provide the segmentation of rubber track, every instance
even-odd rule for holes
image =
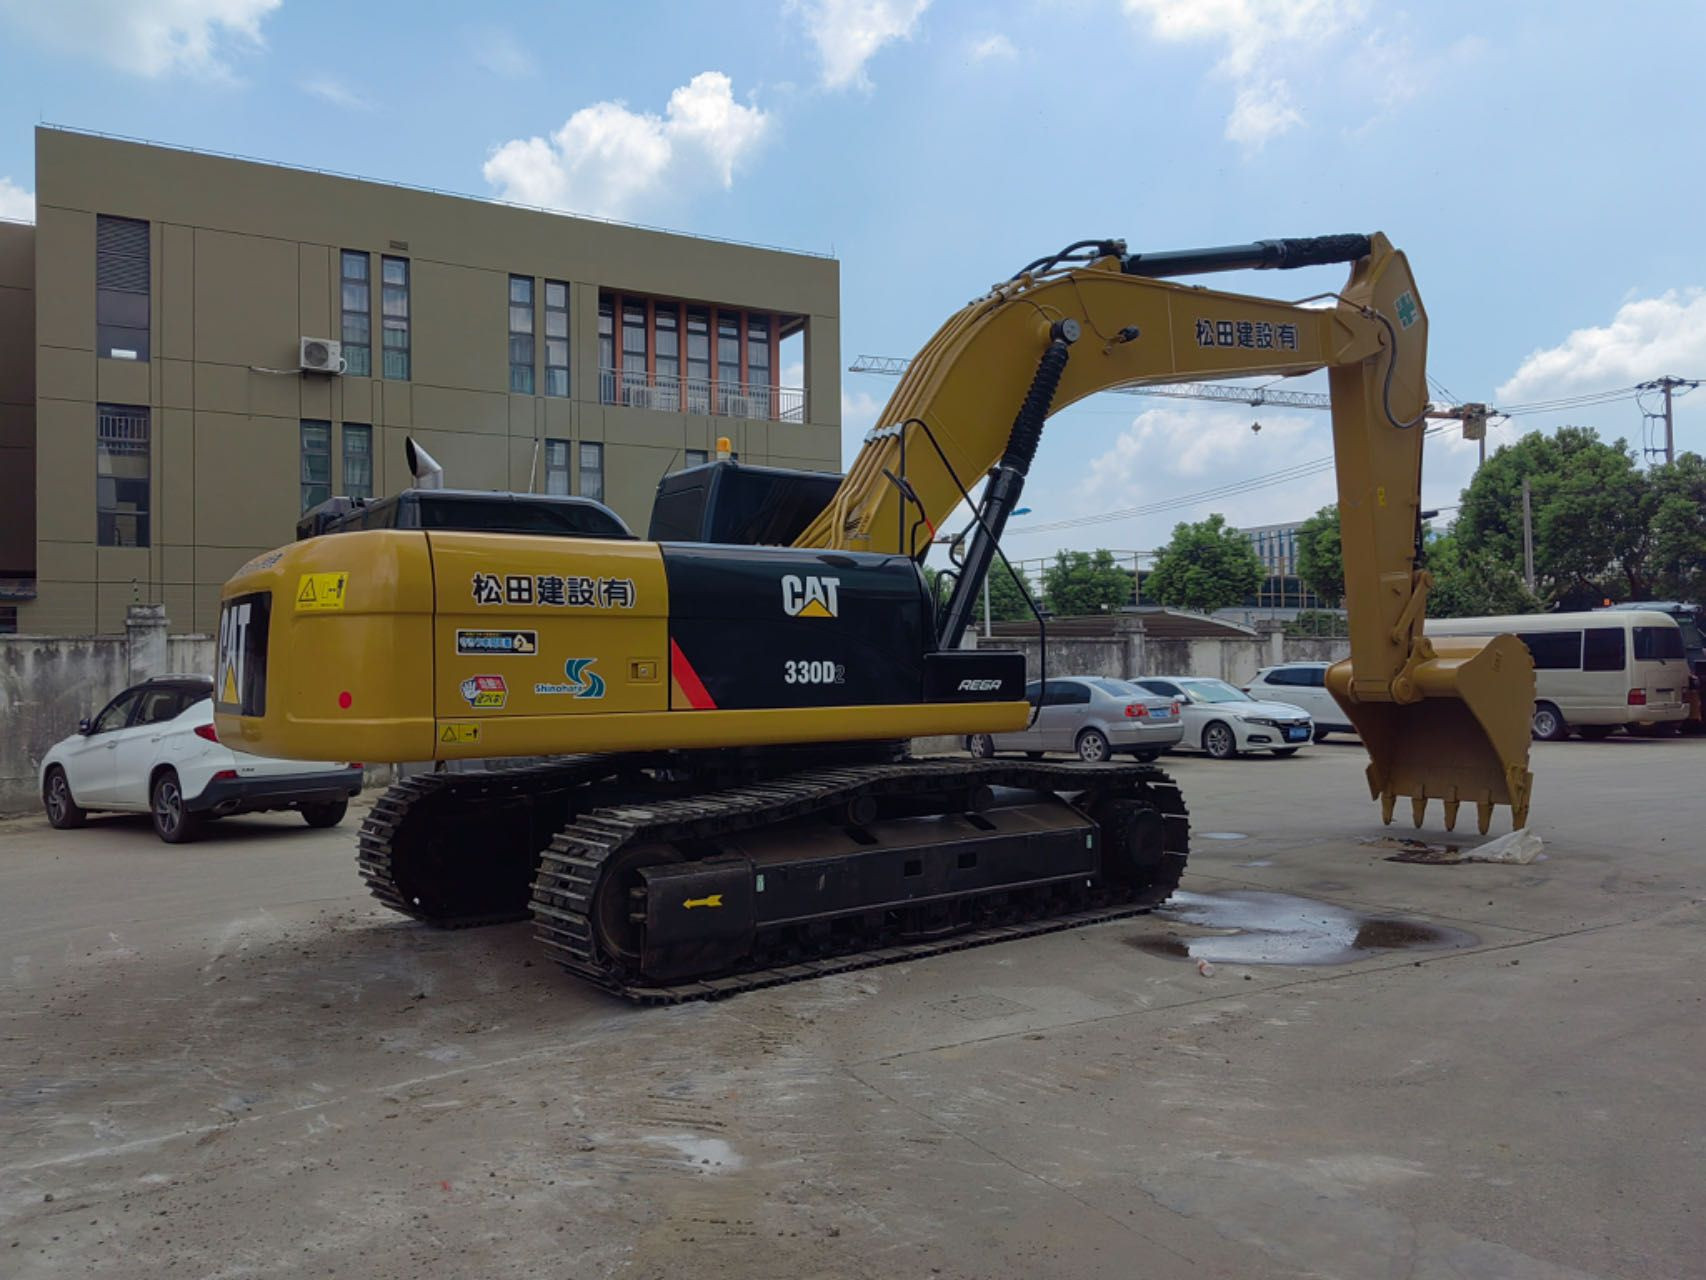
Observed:
[[[410,900],[397,881],[396,864],[399,855],[406,857],[412,839],[418,835],[417,822],[430,823],[435,803],[455,791],[455,803],[476,805],[488,801],[502,801],[546,787],[583,786],[612,772],[613,756],[580,756],[522,768],[420,774],[391,785],[374,804],[358,835],[358,870],[373,896],[389,908],[444,929],[470,928],[528,919],[529,912],[524,904],[511,911],[486,914],[442,915],[425,912]]]
[[[532,905],[537,935],[548,953],[574,975],[633,1002],[655,1005],[710,998],[1144,914],[1171,895],[1184,871],[1188,816],[1178,787],[1158,767],[1132,764],[1057,764],[937,758],[890,765],[847,766],[772,777],[753,784],[639,806],[620,806],[582,813],[556,836],[541,858]],[[979,784],[1068,793],[1094,789],[1151,803],[1167,818],[1169,852],[1161,878],[1123,901],[1102,901],[1062,915],[972,929],[949,936],[758,968],[718,977],[659,985],[631,978],[597,950],[591,915],[604,863],[628,843],[693,839],[769,825],[820,812],[862,794],[895,795],[939,791]]]

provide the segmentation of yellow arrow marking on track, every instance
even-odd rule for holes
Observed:
[[[684,909],[690,909],[701,907],[719,908],[723,906],[722,896],[719,892],[702,898],[684,900]]]

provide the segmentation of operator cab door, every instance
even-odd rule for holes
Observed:
[[[1070,751],[1075,749],[1077,731],[1081,726],[1090,697],[1089,687],[1073,681],[1052,680],[1045,682],[1042,706],[1038,718],[1044,749],[1052,751]]]
[[[142,811],[148,804],[149,772],[162,753],[162,741],[169,722],[176,718],[183,706],[184,691],[180,686],[146,686],[141,689],[129,725],[115,734],[113,805]]]
[[[86,807],[112,807],[117,789],[117,757],[121,738],[140,699],[142,689],[134,688],[119,694],[94,718],[89,733],[71,744],[65,754],[65,768],[74,800]]]

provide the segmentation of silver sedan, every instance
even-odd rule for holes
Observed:
[[[975,735],[967,739],[967,747],[975,756],[988,757],[999,751],[1021,751],[1035,759],[1050,751],[1073,752],[1087,762],[1101,762],[1120,752],[1132,753],[1140,760],[1152,760],[1180,741],[1184,733],[1178,698],[1157,695],[1120,680],[1102,677],[1064,677],[1027,685],[1026,697],[1038,709],[1029,728],[1009,733]]]

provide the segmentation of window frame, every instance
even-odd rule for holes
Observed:
[[[101,547],[147,548],[151,546],[152,490],[152,412],[150,406],[99,402],[96,406],[96,546]],[[142,457],[144,464],[142,476],[126,476],[110,470],[103,471],[104,464],[110,468],[112,460],[123,457]],[[132,496],[140,492],[146,500],[126,511],[120,504],[119,488],[122,483]],[[121,520],[130,520],[134,541],[126,542],[117,538]],[[128,423],[132,433],[107,432],[108,424]],[[102,479],[111,480],[111,500],[103,498]]]
[[[149,363],[151,354],[151,224],[146,220],[103,214],[96,214],[95,293],[96,358],[123,360],[129,363]],[[115,245],[122,227],[139,238],[137,245]],[[131,344],[123,347],[108,339],[128,335]],[[121,350],[131,354],[116,355]]]
[[[372,500],[374,483],[373,428],[371,424],[346,422],[342,424],[339,445],[341,464],[343,495],[353,499]],[[366,465],[367,476],[365,484],[352,479],[352,463],[363,461]],[[365,440],[365,454],[351,451],[351,439]]]
[[[577,494],[603,503],[605,490],[605,459],[603,442],[579,441],[575,453]],[[597,477],[596,492],[589,492],[587,477],[589,470]],[[590,451],[597,464],[590,468],[586,465]]]
[[[533,276],[511,274],[508,278],[507,304],[508,332],[509,389],[510,394],[531,395],[536,394],[537,332],[536,282]],[[517,317],[525,310],[525,328],[517,328]],[[518,298],[518,291],[525,296]]]
[[[299,487],[300,511],[304,513],[333,496],[332,474],[333,446],[331,421],[319,419],[299,419]],[[311,430],[324,432],[324,450],[309,451],[309,434]],[[310,478],[310,458],[324,459],[324,480]],[[324,496],[311,500],[310,494],[313,489],[324,489]]]
[[[364,251],[340,249],[339,303],[340,307],[340,348],[345,364],[344,372],[347,376],[372,377],[372,350],[373,292],[372,254]],[[349,307],[346,291],[352,287],[359,288],[365,295],[365,307]],[[358,317],[365,326],[366,341],[352,341],[350,334],[351,321]],[[358,278],[349,274],[350,263],[355,260],[360,260],[364,274]],[[360,352],[359,369],[351,356],[352,352]]]
[[[567,397],[570,393],[570,348],[569,323],[570,285],[565,281],[545,279],[543,298],[544,332],[544,394],[549,397]],[[553,343],[561,343],[562,361],[558,363],[552,360]],[[553,318],[561,316],[561,335],[553,335]],[[552,304],[552,289],[561,290],[561,304]],[[553,376],[559,374],[560,379]]]
[[[574,491],[573,486],[571,440],[564,438],[546,438],[544,442],[544,459],[543,492],[548,495],[571,496]],[[561,477],[561,489],[552,488],[553,475]],[[553,460],[553,452],[560,450],[560,461]]]
[[[412,272],[410,258],[381,254],[381,370],[384,380],[412,381]],[[391,282],[387,269],[393,265],[401,266],[401,281]],[[401,310],[394,313],[389,309],[394,289],[400,298]],[[401,372],[393,372],[392,357],[396,355]],[[391,341],[392,332],[401,333],[401,341],[395,344]]]

